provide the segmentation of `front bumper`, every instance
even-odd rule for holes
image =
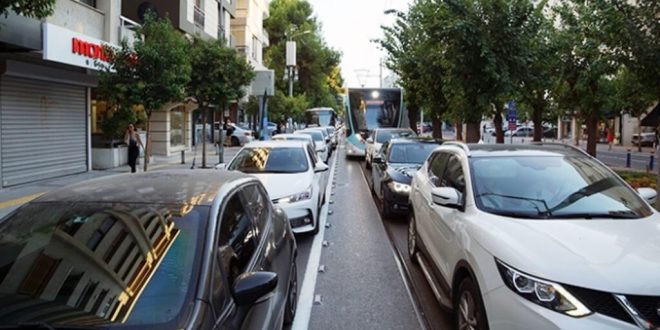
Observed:
[[[600,314],[595,313],[590,315],[578,318],[567,316],[540,306],[526,300],[515,293],[505,286],[502,286],[484,295],[483,299],[489,324],[491,330],[517,330],[540,329],[596,329],[600,330],[629,329],[639,329],[637,326]]]
[[[383,193],[384,194],[383,199],[386,204],[389,208],[391,212],[405,215],[410,211],[411,207],[409,200],[409,194],[407,193],[404,194],[393,191],[387,186],[385,186]]]
[[[314,199],[315,195],[312,199],[291,203],[277,203],[276,205],[284,210],[289,220],[293,233],[299,233],[310,232],[314,230],[316,225],[318,224],[317,203]]]
[[[346,154],[347,156],[360,157],[364,157],[365,155],[365,148],[360,149],[351,143],[349,142],[345,144],[346,148]]]

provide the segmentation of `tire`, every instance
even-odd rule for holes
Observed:
[[[240,142],[238,138],[234,136],[232,136],[231,139],[231,146],[240,146]]]
[[[409,219],[408,228],[408,252],[410,260],[414,264],[418,264],[418,261],[416,255],[419,251],[418,242],[418,237],[416,229],[416,224],[414,214],[411,210]]]
[[[466,277],[459,284],[456,297],[454,303],[454,310],[456,311],[455,320],[455,325],[457,329],[464,329],[487,330],[489,329],[483,302],[478,287],[470,277]]]
[[[319,202],[317,208],[317,213],[315,221],[315,226],[311,233],[312,236],[314,236],[319,233],[320,229],[320,214],[322,207],[322,205],[320,201]]]
[[[289,290],[287,294],[287,300],[285,304],[284,323],[286,325],[290,325],[293,321],[295,317],[297,305],[298,297],[297,267],[295,259],[294,260],[292,270],[290,277]]]

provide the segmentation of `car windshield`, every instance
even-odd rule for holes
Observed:
[[[377,143],[384,143],[396,137],[407,137],[415,134],[412,131],[408,129],[403,129],[405,130],[377,130],[376,132],[376,136],[375,138]]]
[[[324,137],[322,133],[319,131],[300,131],[302,132],[297,132],[297,134],[304,134],[312,136],[312,137],[314,140],[315,141],[324,141]]]
[[[0,302],[3,310],[12,313],[0,313],[0,324],[46,323],[51,326],[101,326],[105,328],[182,328],[189,315],[197,285],[205,232],[210,211],[209,207],[191,207],[187,205],[154,205],[117,203],[31,203],[4,219],[0,227]]]
[[[470,163],[476,204],[483,211],[495,214],[525,218],[542,218],[546,219],[559,218],[619,218],[624,219],[645,217],[653,214],[645,202],[618,177],[599,163],[587,157],[569,156],[519,156],[515,157],[470,157]]]
[[[392,145],[388,159],[390,163],[397,163],[420,164],[426,160],[430,154],[439,145],[430,143],[397,143]]]
[[[246,173],[301,173],[308,171],[308,163],[304,149],[301,147],[279,147],[275,148],[267,147],[259,147],[257,148],[243,148],[234,158],[228,166],[228,170],[234,170]]]

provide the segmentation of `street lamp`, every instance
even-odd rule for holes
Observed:
[[[292,34],[284,34],[287,40],[286,45],[286,63],[287,75],[289,82],[289,97],[293,97],[293,87],[294,75],[297,80],[296,59],[296,42],[293,38],[306,34],[310,33],[313,31],[307,30]]]

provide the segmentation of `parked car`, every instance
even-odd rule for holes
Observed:
[[[558,128],[556,127],[552,127],[550,128],[545,128],[543,133],[543,137],[546,138],[557,139],[558,135]]]
[[[325,128],[319,127],[309,127],[302,130],[305,131],[316,131],[321,132],[324,138],[326,147],[328,151],[328,158],[331,157],[332,151],[333,150],[331,137],[327,130]]]
[[[372,160],[375,154],[379,152],[383,144],[393,138],[400,137],[416,136],[415,132],[408,128],[377,128],[371,131],[371,135],[366,139],[365,158],[366,166],[369,170],[372,166]]]
[[[634,134],[632,138],[632,144],[636,146],[638,146],[640,142],[642,146],[646,145],[651,146],[655,144],[656,142],[656,134],[653,132],[642,132],[641,135],[641,142],[640,141],[640,134]]]
[[[315,152],[309,142],[297,141],[255,141],[242,148],[225,168],[231,171],[239,171],[255,176],[262,182],[269,194],[273,203],[284,210],[295,233],[311,232],[313,235],[319,232],[319,220],[320,210],[325,200],[325,194],[327,183],[326,173],[328,166],[316,158]]]
[[[523,145],[468,145],[452,142],[437,148],[412,179],[411,202],[413,207],[408,230],[408,254],[424,268],[441,305],[456,312],[457,328],[492,329],[637,329],[639,324],[658,324],[657,306],[660,301],[660,259],[648,257],[660,255],[660,214],[656,211],[614,172],[578,148],[555,144]],[[648,198],[656,193],[647,191],[638,191]]]
[[[254,136],[252,131],[239,125],[232,123],[228,124],[233,131],[232,135],[230,136],[228,141],[224,141],[226,145],[235,146],[241,146],[254,140]],[[215,126],[215,137],[219,136],[219,131],[222,126],[217,121],[214,126]]]
[[[522,126],[524,127],[519,127],[514,131],[508,130],[503,134],[506,136],[511,136],[511,134],[516,137],[529,137],[533,136],[533,134],[534,128],[532,127]]]
[[[434,149],[438,147],[442,142],[431,139],[409,138],[410,139],[396,138],[384,143],[381,149],[373,158],[371,189],[379,201],[378,204],[384,217],[389,217],[395,214],[407,214],[409,210],[409,199],[410,185],[413,175],[421,166]]]
[[[282,133],[284,134],[278,134],[273,136],[272,140],[279,141],[285,141],[289,140],[300,141],[304,141],[308,142],[312,146],[313,150],[316,150],[316,144],[312,137],[312,136],[304,134]]]
[[[322,127],[325,128],[327,132],[330,137],[331,146],[333,150],[335,150],[338,144],[339,136],[338,138],[338,133],[335,128],[336,127],[330,126],[326,126]]]
[[[169,329],[253,328],[265,329],[280,328],[294,319],[297,295],[296,242],[283,210],[272,205],[264,188],[257,179],[238,173],[210,173],[201,171],[179,170],[114,176],[89,181],[48,193],[16,210],[0,221],[0,305],[0,328],[83,329],[101,327],[105,329],[146,328]]]
[[[319,159],[320,159],[327,164],[329,160],[330,156],[325,139],[323,135],[320,131],[312,130],[299,130],[294,132],[294,134],[303,134],[311,136],[314,140],[315,144],[315,150]]]

